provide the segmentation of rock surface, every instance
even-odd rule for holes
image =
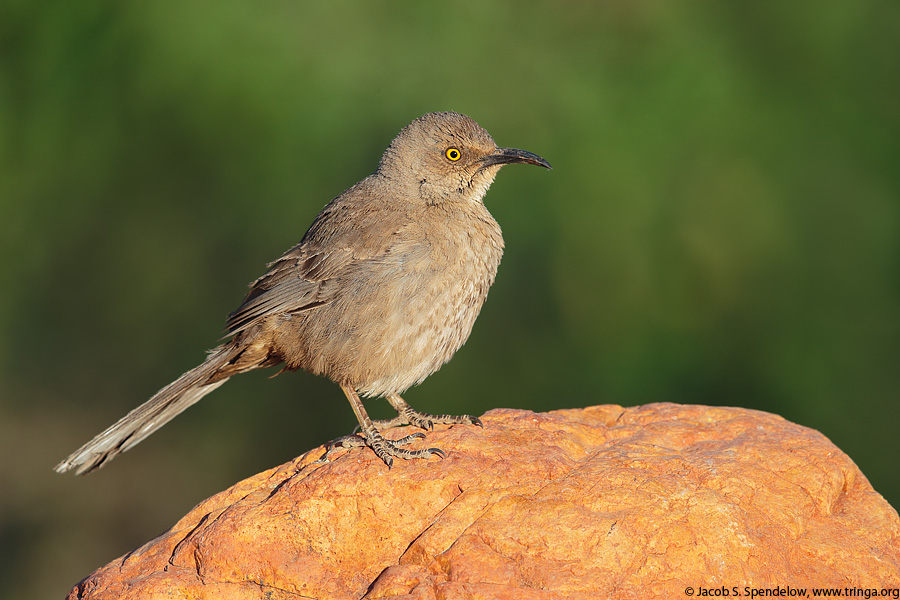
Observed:
[[[896,511],[873,489],[854,463],[823,435],[770,414],[745,409],[657,404],[630,408],[609,405],[544,413],[499,409],[485,414],[483,430],[470,426],[440,426],[414,447],[439,446],[448,452],[445,460],[396,461],[391,471],[368,449],[337,450],[323,463],[321,447],[281,467],[258,474],[201,503],[167,533],[93,573],[70,592],[69,598],[316,599],[492,599],[685,598],[689,585],[699,597],[700,589],[850,587],[882,589],[900,587],[900,522]],[[392,433],[396,438],[410,432],[405,427]]]

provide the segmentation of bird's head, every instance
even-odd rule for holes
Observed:
[[[382,157],[377,173],[389,179],[415,198],[431,204],[450,202],[481,202],[498,171],[504,164],[519,163],[531,164],[551,168],[549,163],[538,155],[519,149],[498,147],[489,133],[467,116],[451,111],[425,114],[405,127],[392,142]]]

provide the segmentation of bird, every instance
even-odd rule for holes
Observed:
[[[454,112],[432,112],[412,121],[399,132],[384,152],[375,171],[333,199],[319,213],[299,243],[269,265],[266,274],[254,281],[240,306],[228,317],[224,342],[208,352],[204,362],[175,380],[59,463],[54,470],[86,475],[133,447],[236,374],[281,365],[283,371],[303,370],[327,377],[341,387],[357,418],[360,432],[337,440],[342,447],[367,446],[390,468],[394,458],[411,459],[446,455],[439,447],[413,450],[402,447],[425,435],[419,432],[392,442],[380,433],[387,428],[407,424],[429,431],[435,423],[482,425],[476,416],[433,415],[414,410],[400,395],[439,369],[466,342],[495,277],[505,247],[500,228],[482,201],[501,167],[514,162],[552,168],[542,156],[524,150],[497,146],[490,134],[468,116]],[[390,421],[372,421],[359,397],[385,397],[399,415]]]

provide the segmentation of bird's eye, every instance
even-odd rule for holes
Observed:
[[[458,161],[461,157],[461,153],[460,150],[454,147],[449,147],[445,152],[446,158],[452,162]]]

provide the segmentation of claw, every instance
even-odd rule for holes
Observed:
[[[392,444],[396,446],[400,446],[408,444],[415,440],[419,439],[423,439],[426,437],[423,433],[417,432],[404,437],[393,441]]]
[[[376,429],[372,428],[372,430],[366,433],[365,444],[371,448],[379,458],[381,458],[390,469],[393,464],[393,458],[401,458],[406,460],[420,458],[427,458],[437,453],[442,459],[446,456],[440,449],[434,448],[419,450],[410,450],[400,447],[414,440],[425,438],[425,435],[421,433],[415,433],[398,440],[389,440],[384,438]]]
[[[433,429],[434,423],[469,423],[481,425],[480,420],[473,416],[432,415],[415,411],[396,393],[387,394],[386,398],[398,412],[398,416],[388,421],[374,422],[370,420],[354,387],[348,383],[342,383],[341,387],[355,412],[362,431],[360,436],[347,436],[334,441],[334,445],[339,444],[343,447],[366,445],[391,469],[394,457],[406,460],[416,458],[428,458],[435,454],[443,459],[447,455],[437,447],[420,450],[408,450],[401,447],[415,440],[425,438],[424,433],[414,433],[398,440],[389,440],[383,437],[379,430],[383,428],[409,424],[428,430]]]

